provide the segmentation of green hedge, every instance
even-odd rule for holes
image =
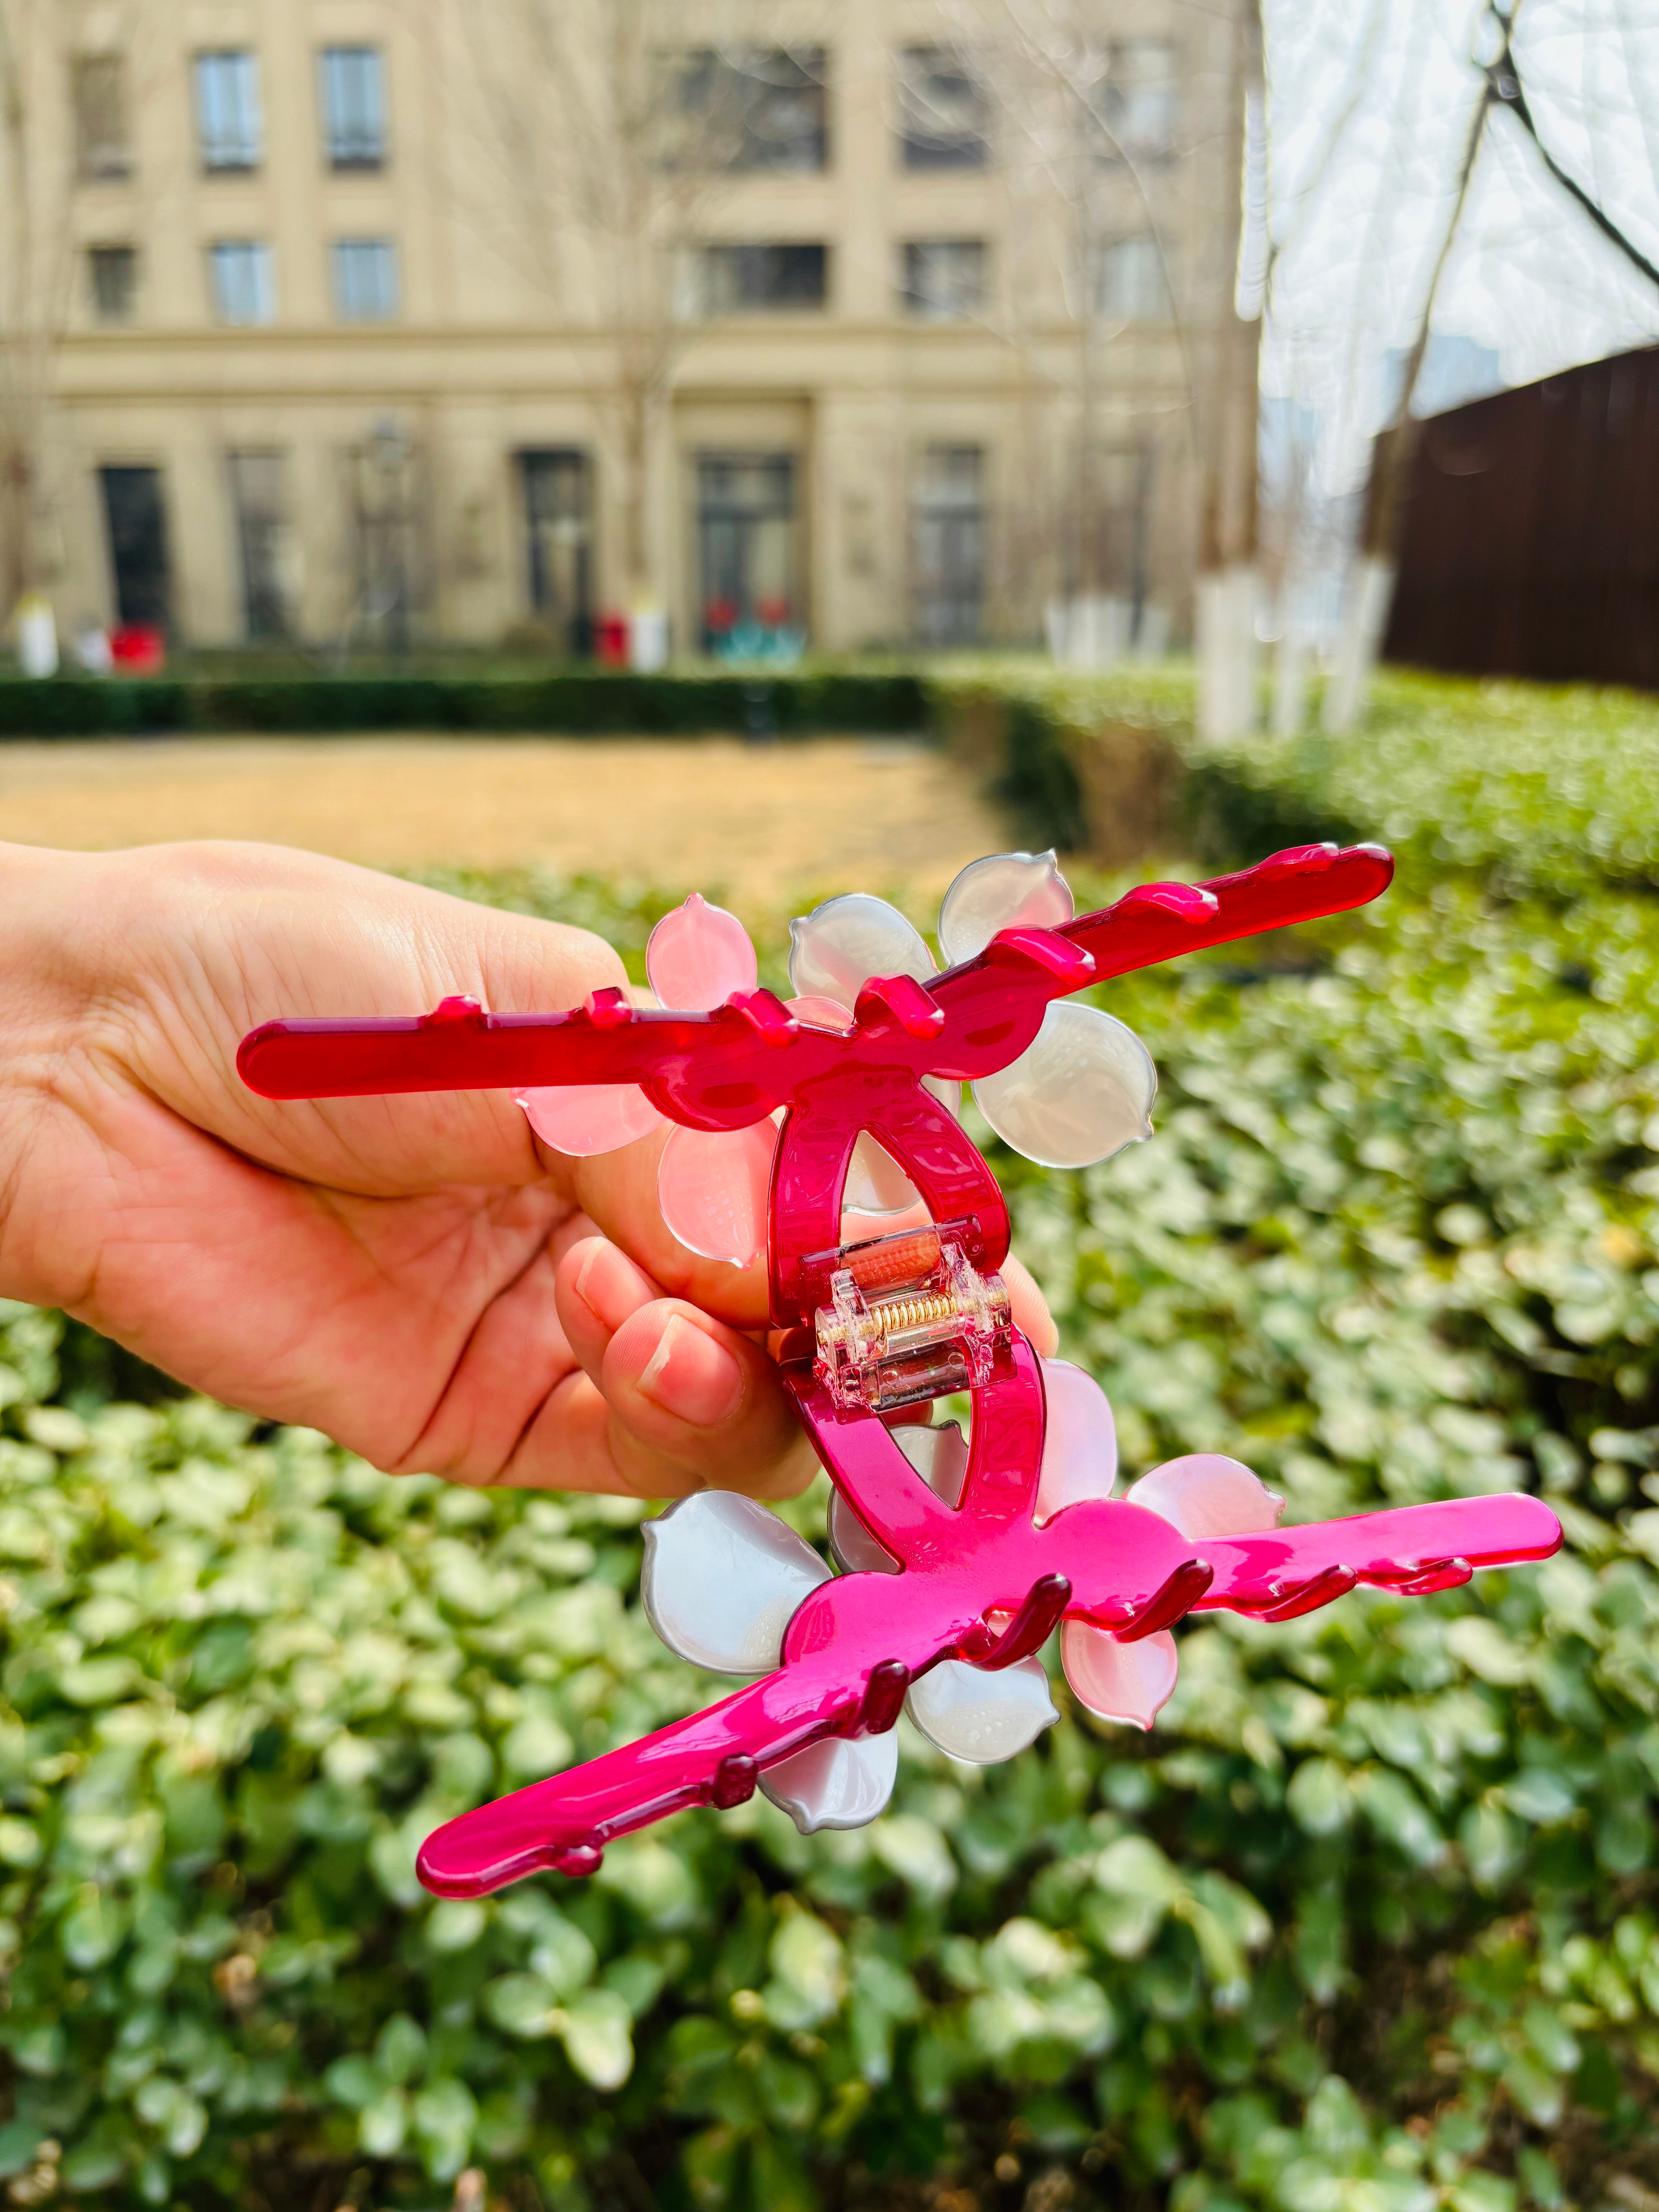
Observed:
[[[803,1840],[767,1805],[685,1816],[611,1851],[597,1881],[533,1881],[482,1905],[433,1902],[412,1881],[415,1843],[437,1817],[634,1735],[714,1691],[666,1656],[638,1609],[635,1508],[381,1479],[311,1433],[267,1430],[198,1400],[122,1402],[143,1380],[57,1317],[12,1308],[0,1328],[1,1915],[9,2105],[0,2167],[24,2203],[438,2206],[465,2162],[482,2163],[506,2201],[562,2212],[1164,2207],[1170,2212],[1557,2212],[1568,2203],[1641,2209],[1659,2179],[1659,1882],[1651,1804],[1659,1764],[1659,936],[1649,904],[1602,894],[1567,910],[1496,908],[1474,887],[1412,882],[1379,910],[1305,935],[1287,969],[1246,947],[1114,985],[1108,1001],[1148,1039],[1164,1080],[1156,1141],[1081,1177],[999,1163],[1072,1354],[1102,1376],[1131,1470],[1184,1449],[1237,1452],[1309,1516],[1523,1484],[1548,1492],[1569,1529],[1561,1559],[1424,1601],[1362,1595],[1277,1629],[1209,1617],[1184,1632],[1178,1697],[1149,1738],[1066,1715],[1036,1750],[997,1770],[956,1769],[905,1729],[896,1802],[871,1829]],[[635,954],[654,906],[521,880],[506,896],[610,929]],[[820,1535],[821,1494],[789,1514]]]
[[[1204,744],[1195,733],[1196,684],[1191,665],[1127,666],[1093,677],[1054,671],[1035,660],[1003,659],[951,665],[929,672],[935,714],[948,727],[988,718],[996,729],[995,788],[1018,809],[1031,837],[1082,849],[1104,825],[1088,822],[1091,766],[1109,806],[1112,756],[1129,741],[1149,738],[1164,748],[1171,771],[1164,831],[1168,848],[1229,858],[1325,836],[1377,838],[1427,872],[1472,872],[1504,892],[1574,896],[1604,882],[1659,890],[1659,701],[1642,694],[1379,672],[1364,726],[1339,738],[1313,728],[1290,740],[1260,731],[1224,744]]]
[[[0,678],[0,738],[240,732],[323,733],[392,730],[554,733],[580,736],[726,732],[788,737],[821,731],[910,732],[925,726],[928,708],[921,678],[913,673],[830,671],[750,678],[727,674],[642,676],[586,671],[538,677],[392,676],[94,680],[64,678],[41,684]]]

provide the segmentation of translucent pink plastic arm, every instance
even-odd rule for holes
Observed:
[[[1194,1609],[1224,1607],[1273,1620],[1289,1619],[1339,1596],[1359,1582],[1414,1595],[1465,1583],[1475,1569],[1543,1559],[1554,1554],[1564,1539],[1557,1516],[1540,1500],[1520,1492],[1417,1505],[1251,1534],[1199,1540],[1193,1549],[1214,1571],[1214,1580]]]
[[[710,1014],[635,1010],[618,990],[600,991],[574,1012],[491,1013],[459,997],[422,1016],[270,1021],[249,1032],[238,1052],[239,1073],[252,1091],[275,1099],[418,1091],[641,1082],[671,1117],[708,1127],[745,1126],[789,1101],[800,1085],[843,1072],[852,1056],[913,1073],[988,1072],[1006,1042],[1008,1058],[1031,1041],[1048,1001],[1106,976],[1362,904],[1387,887],[1394,863],[1379,848],[1297,848],[1208,885],[1152,884],[1054,932],[1015,929],[896,1008],[873,986],[852,1034],[798,1021],[769,991],[742,992]],[[1087,958],[1066,958],[1066,939]]]

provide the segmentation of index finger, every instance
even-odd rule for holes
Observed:
[[[763,1255],[742,1267],[694,1254],[674,1237],[663,1217],[657,1186],[657,1168],[668,1133],[662,1130],[617,1151],[574,1160],[547,1153],[584,1212],[669,1293],[686,1299],[735,1328],[764,1329],[770,1320],[767,1263]],[[1013,1319],[1041,1356],[1053,1356],[1058,1334],[1041,1291],[1023,1265],[1011,1254],[1002,1266]],[[904,1212],[885,1216],[848,1216],[843,1222],[843,1236],[848,1243],[916,1228],[931,1218],[921,1203]]]

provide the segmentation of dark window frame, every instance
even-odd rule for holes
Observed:
[[[226,328],[258,328],[270,326],[276,321],[276,304],[274,252],[270,240],[256,238],[224,238],[210,240],[207,250],[210,301],[216,321]],[[224,311],[224,298],[219,281],[222,268],[228,266],[231,255],[247,257],[247,266],[263,270],[266,296],[260,304],[265,311],[250,317],[231,316]]]
[[[402,271],[396,239],[377,235],[337,238],[330,242],[331,293],[336,321],[344,324],[386,324],[398,320],[402,309]],[[348,295],[357,280],[355,276],[348,282],[353,258],[361,256],[366,264],[373,260],[390,274],[388,303],[383,308],[371,311],[349,307]]]
[[[101,326],[119,326],[131,324],[136,319],[139,258],[137,246],[126,242],[95,243],[87,248],[88,272],[94,320]],[[123,272],[120,282],[108,289],[101,280],[105,274],[112,275],[118,268]]]
[[[925,44],[904,47],[898,55],[899,125],[898,139],[900,165],[908,172],[983,171],[991,166],[991,106],[989,88],[968,58],[944,46]],[[951,98],[959,100],[964,113],[953,123],[945,109]]]
[[[830,305],[830,248],[827,242],[795,240],[725,240],[708,242],[699,248],[699,311],[708,319],[757,314],[823,313]],[[729,272],[729,281],[714,285],[715,271]],[[816,268],[815,285],[811,273]]]
[[[983,311],[986,304],[990,255],[987,240],[975,238],[933,238],[907,240],[901,243],[900,300],[908,318],[922,322],[952,323],[970,319]],[[971,300],[960,304],[940,305],[929,298],[923,286],[923,256],[945,253],[959,253],[974,256],[975,270]]]
[[[712,47],[691,47],[671,58],[674,116],[708,135],[701,149],[688,143],[681,158],[714,157],[711,167],[734,174],[823,174],[830,166],[828,50],[822,46],[753,46],[737,51]],[[788,131],[768,121],[774,98],[780,107],[793,96],[817,112],[803,131]]]
[[[259,57],[257,48],[249,46],[198,48],[192,57],[198,149],[203,172],[212,176],[251,175],[263,169],[266,154]],[[237,106],[246,109],[235,118],[242,129],[240,137],[225,131],[222,140],[209,131],[209,71],[217,69],[228,82],[233,76],[240,80]],[[251,100],[242,98],[251,87]],[[234,70],[221,66],[234,64]]]
[[[981,443],[955,440],[928,440],[918,454],[909,498],[913,627],[921,642],[936,648],[977,644],[982,639],[987,584],[987,452]]]
[[[84,183],[123,181],[131,175],[134,164],[125,53],[118,48],[76,54],[72,58],[70,93],[75,135],[77,178]],[[101,103],[106,107],[102,131],[94,127],[100,120],[95,112],[101,100],[94,90],[100,75],[105,79]]]
[[[325,157],[332,173],[380,173],[390,164],[390,141],[386,56],[383,46],[370,42],[339,43],[322,46],[318,54],[319,106]],[[362,71],[362,82],[350,88],[345,106],[356,103],[360,112],[348,114],[337,106],[336,92],[346,89],[352,73],[348,62]],[[368,99],[358,100],[357,95],[370,83],[374,88]]]

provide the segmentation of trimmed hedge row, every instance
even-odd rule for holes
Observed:
[[[971,729],[976,750],[994,769],[994,788],[1017,811],[1030,839],[1091,852],[1114,866],[1173,850],[1224,861],[1319,838],[1376,838],[1425,878],[1468,873],[1509,896],[1578,897],[1609,883],[1645,892],[1659,890],[1659,702],[1629,691],[1468,680],[1398,670],[1380,671],[1364,727],[1339,738],[1314,728],[1286,739],[1259,731],[1225,744],[1206,743],[1196,732],[1196,679],[1190,664],[1126,667],[1092,676],[1054,671],[1030,659],[964,662],[929,674],[935,714],[948,730]]]
[[[0,738],[264,732],[294,734],[399,730],[545,733],[579,736],[728,732],[787,737],[823,731],[910,732],[924,728],[929,710],[926,684],[915,672],[826,671],[753,678],[728,674],[648,676],[586,671],[532,678],[407,676],[125,679],[0,680]]]

